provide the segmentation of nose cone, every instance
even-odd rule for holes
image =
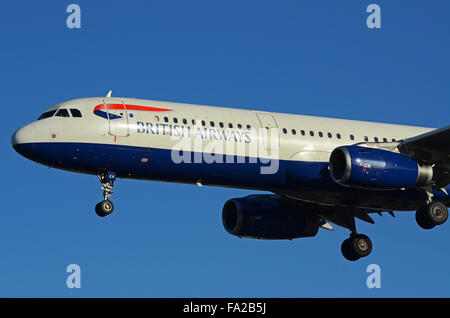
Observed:
[[[23,155],[21,149],[26,144],[31,143],[36,141],[36,135],[37,135],[35,127],[31,124],[23,127],[19,129],[15,132],[11,138],[11,143],[15,150],[19,153]]]

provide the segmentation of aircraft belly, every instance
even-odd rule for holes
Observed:
[[[50,167],[91,174],[97,174],[107,171],[113,171],[121,178],[167,181],[174,182],[233,187],[270,191],[296,198],[305,201],[328,205],[338,205],[369,208],[385,210],[413,210],[421,206],[426,198],[423,191],[417,189],[386,191],[361,190],[342,186],[335,183],[328,174],[328,162],[311,162],[280,160],[276,172],[271,174],[261,174],[261,168],[268,165],[258,161],[253,162],[247,157],[241,158],[234,156],[233,163],[223,162],[216,162],[208,163],[203,160],[195,162],[195,153],[189,154],[192,162],[173,162],[173,152],[169,149],[162,149],[128,146],[113,144],[103,144],[58,142],[54,142],[21,144],[17,150],[27,158]],[[440,199],[449,204],[449,196],[443,193],[439,193]]]

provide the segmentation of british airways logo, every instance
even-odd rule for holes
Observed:
[[[155,112],[172,111],[172,109],[168,109],[155,107],[123,104],[113,103],[108,104],[100,104],[94,107],[93,113],[98,116],[103,118],[112,120],[116,119],[123,118],[125,111],[148,111]]]
[[[252,139],[250,130],[244,130],[240,129],[238,130],[230,129],[208,128],[197,125],[191,128],[191,126],[178,125],[174,125],[162,123],[152,123],[148,122],[146,123],[138,121],[137,124],[137,134],[144,134],[159,135],[175,137],[188,138],[192,137],[202,139],[207,139],[217,141],[230,141],[250,143]]]

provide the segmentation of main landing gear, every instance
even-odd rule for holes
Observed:
[[[102,184],[101,190],[103,190],[104,201],[98,203],[95,207],[95,211],[98,216],[104,217],[110,214],[114,211],[114,206],[110,199],[113,192],[114,192],[112,188],[114,184],[116,177],[115,173],[109,171],[108,174],[101,174],[97,176]]]
[[[363,234],[358,234],[356,231],[355,221],[354,217],[351,213],[347,213],[347,223],[348,227],[351,232],[349,239],[344,240],[341,246],[341,250],[342,254],[347,260],[351,261],[355,261],[370,254],[372,250],[372,243],[369,237]]]
[[[417,210],[415,216],[417,224],[424,229],[431,229],[438,225],[442,225],[447,221],[448,217],[448,211],[447,206],[443,203],[439,201],[432,201],[432,202]]]
[[[343,255],[346,259],[351,261],[355,261],[370,254],[372,250],[372,243],[369,237],[363,234],[352,233],[348,239],[344,240],[341,246],[341,251]]]
[[[372,250],[372,243],[369,237],[365,235],[357,233],[354,218],[351,212],[344,214],[343,225],[351,231],[350,237],[343,242],[341,248],[341,252],[346,259],[350,261],[355,261],[370,254]],[[431,229],[446,222],[448,218],[448,209],[446,205],[439,201],[433,201],[429,200],[429,203],[416,211],[416,220],[419,226],[425,229]]]

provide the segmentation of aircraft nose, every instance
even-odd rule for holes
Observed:
[[[27,125],[19,129],[12,135],[11,139],[11,143],[14,148],[21,144],[28,143],[35,141],[36,133],[36,128],[31,125]]]

